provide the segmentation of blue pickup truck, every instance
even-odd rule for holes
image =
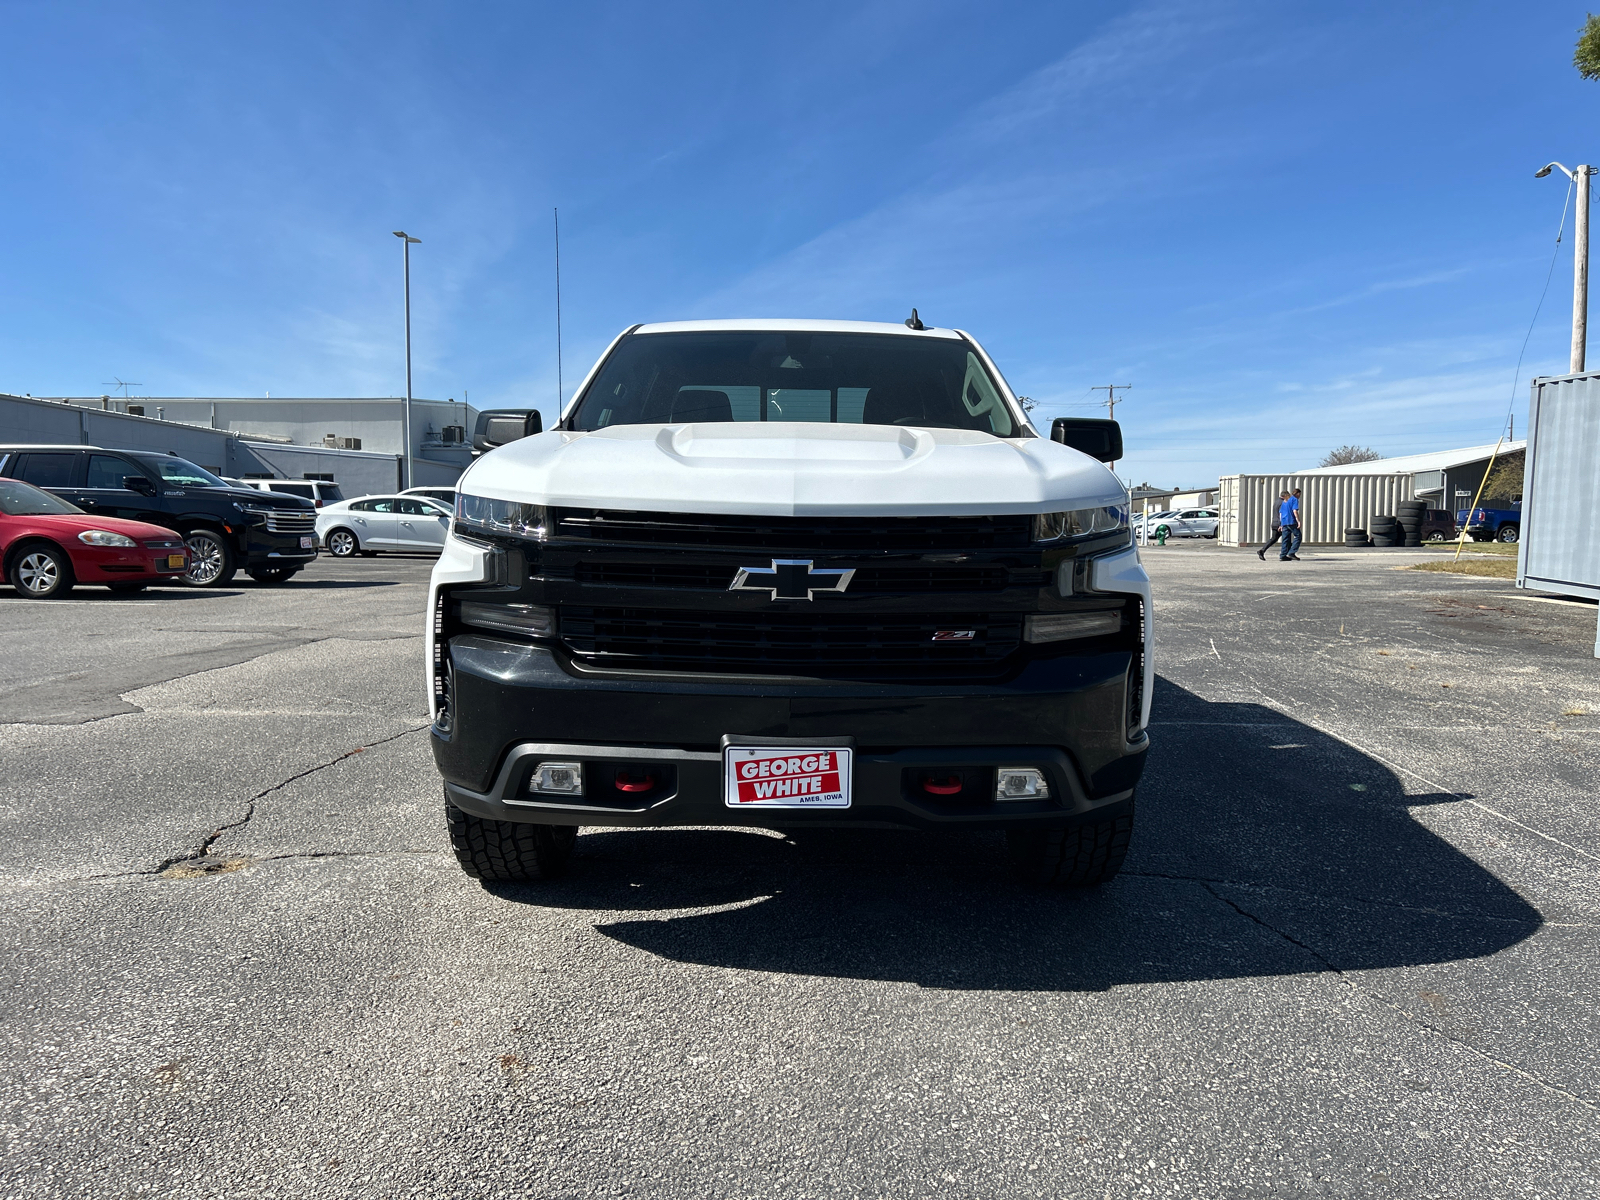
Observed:
[[[1520,508],[1504,509],[1479,508],[1458,510],[1455,521],[1476,541],[1496,540],[1503,543],[1515,543],[1519,540],[1520,526]]]

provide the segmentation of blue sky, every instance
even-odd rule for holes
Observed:
[[[612,335],[637,320],[748,315],[901,320],[915,304],[927,321],[972,331],[1044,415],[1094,414],[1092,385],[1131,383],[1123,418],[1132,481],[1194,486],[1231,471],[1300,469],[1345,441],[1397,454],[1495,441],[1513,394],[1513,369],[1549,267],[1566,184],[1531,176],[1547,159],[1600,161],[1600,91],[1569,66],[1583,4],[1082,3],[965,5],[920,3],[526,5],[0,3],[8,55],[0,130],[0,391],[99,395],[118,376],[150,395],[386,395],[404,392],[399,245],[390,230],[412,232],[415,394],[556,407],[551,207],[561,206],[565,383],[568,393]],[[1520,431],[1528,374],[1565,371],[1571,282],[1570,223],[1514,399]]]

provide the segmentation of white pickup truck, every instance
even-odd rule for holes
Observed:
[[[904,325],[833,321],[730,320],[642,324],[626,330],[606,350],[552,430],[515,415],[460,480],[453,527],[432,578],[426,649],[433,747],[444,785],[448,832],[463,869],[482,880],[545,879],[566,867],[579,826],[711,825],[1006,829],[1018,871],[1037,882],[1084,886],[1110,879],[1124,858],[1146,746],[1152,680],[1150,585],[1130,538],[1125,491],[1104,464],[1122,454],[1115,422],[1061,419],[1041,438],[985,350],[962,331],[924,327],[914,316]]]

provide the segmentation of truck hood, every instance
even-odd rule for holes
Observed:
[[[1124,503],[1125,491],[1106,466],[1073,449],[1043,438],[1002,439],[976,431],[867,425],[768,422],[617,426],[591,432],[553,431],[512,442],[481,457],[460,480],[460,491],[499,499],[564,507],[781,516],[915,515],[999,515]]]

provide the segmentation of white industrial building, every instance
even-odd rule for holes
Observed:
[[[84,408],[120,413],[221,431],[246,441],[397,456],[404,452],[402,397],[100,397],[43,398]],[[419,483],[452,480],[471,463],[470,440],[477,412],[465,402],[413,398],[411,402],[411,451]]]
[[[1484,479],[1491,455],[1496,453],[1496,445],[1489,445],[1381,459],[1366,462],[1308,469],[1293,473],[1298,477],[1389,475],[1403,474],[1412,476],[1412,495],[1419,500],[1426,500],[1430,507],[1454,512],[1470,507]],[[1524,450],[1527,444],[1523,439],[1500,443],[1497,457],[1504,458]]]

